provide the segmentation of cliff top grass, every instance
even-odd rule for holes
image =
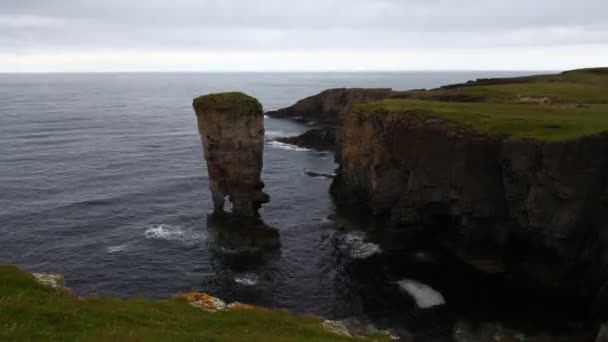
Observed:
[[[397,93],[396,98],[355,106],[354,109],[367,111],[380,109],[392,112],[407,111],[416,111],[424,115],[441,117],[470,128],[475,131],[495,137],[518,139],[530,138],[545,141],[556,141],[573,139],[583,136],[593,135],[608,131],[608,68],[595,68],[570,71],[555,75],[542,75],[504,79],[488,79],[448,86],[428,91],[413,91]]]
[[[199,96],[193,100],[193,108],[204,108],[223,109],[232,108],[235,106],[249,106],[255,108],[259,107],[261,112],[261,105],[257,99],[241,92],[227,92],[223,93],[216,93]]]
[[[0,266],[0,336],[0,340],[79,340],[84,341],[111,340],[116,341],[129,340],[152,341],[164,340],[169,341],[193,340],[234,341],[331,341],[350,340],[327,332],[321,328],[319,318],[294,315],[286,311],[261,309],[245,310],[229,310],[213,313],[209,313],[190,306],[184,299],[172,299],[161,301],[155,301],[137,298],[126,300],[102,297],[96,297],[82,300],[37,283],[31,274],[22,271],[13,266]]]

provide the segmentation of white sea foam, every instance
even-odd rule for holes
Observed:
[[[253,273],[243,273],[245,274],[240,274],[235,276],[235,282],[248,287],[257,285],[259,282],[259,276]]]
[[[188,244],[192,244],[201,242],[205,237],[202,233],[194,231],[178,225],[161,224],[155,225],[149,227],[145,230],[144,235],[146,239],[156,240],[175,241],[182,242]]]
[[[123,251],[127,249],[128,247],[128,245],[124,244],[125,245],[110,246],[106,248],[107,252],[111,254],[111,253],[115,253]]]
[[[284,137],[289,135],[289,134],[283,131],[277,130],[267,130],[265,133],[266,138],[271,138]]]
[[[264,115],[264,119],[266,119],[270,117],[268,115]]]
[[[295,151],[310,151],[309,149],[300,147],[293,145],[288,144],[277,141],[268,141],[267,143],[269,146],[281,149]]]
[[[349,253],[350,257],[357,259],[364,259],[376,254],[381,253],[381,249],[379,245],[366,241],[366,237],[365,233],[361,232],[348,232],[341,237],[338,243],[338,248]]]
[[[405,279],[397,282],[397,284],[413,298],[417,306],[421,308],[430,308],[436,306],[444,305],[446,303],[444,298],[442,294],[429,286],[425,284],[415,280]]]

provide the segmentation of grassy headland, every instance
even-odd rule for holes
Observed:
[[[354,106],[354,110],[370,111],[381,110],[392,112],[416,112],[423,115],[440,117],[494,137],[506,137],[514,139],[530,138],[546,141],[567,140],[608,131],[608,68],[574,70],[555,75],[543,75],[505,79],[485,79],[426,91],[420,90],[395,93],[393,98],[371,103]]]
[[[39,284],[32,275],[13,266],[0,266],[0,340],[68,340],[93,341],[104,340],[121,341],[125,340],[150,341],[200,340],[209,341],[323,341],[350,340],[322,330],[320,319],[316,317],[296,316],[284,310],[271,310],[254,308],[250,310],[227,310],[211,313],[192,307],[184,299],[170,299],[162,301],[155,301],[138,298],[126,300],[104,297],[93,297],[86,299],[79,299],[61,291]]]

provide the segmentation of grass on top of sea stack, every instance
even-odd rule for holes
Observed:
[[[168,341],[183,340],[246,341],[329,341],[350,340],[323,330],[320,319],[316,317],[296,316],[284,310],[270,310],[258,308],[247,310],[227,310],[211,313],[192,307],[185,299],[171,299],[156,301],[139,298],[124,300],[106,297],[93,297],[85,299],[79,299],[57,290],[37,283],[32,275],[13,266],[0,266],[0,336],[0,340],[112,340],[117,341],[130,340],[153,341],[164,340]],[[375,340],[383,340],[383,336]]]
[[[608,68],[595,68],[570,71],[555,75],[544,75],[503,79],[482,80],[425,91],[420,90],[397,93],[394,98],[367,104],[353,106],[354,112],[382,110],[392,112],[417,112],[422,115],[440,117],[478,132],[494,137],[501,137],[513,139],[535,139],[543,141],[561,141],[608,132]]]
[[[204,95],[198,97],[193,100],[193,107],[196,108],[200,107],[207,108],[214,108],[218,109],[227,108],[246,105],[244,106],[260,107],[261,112],[261,105],[258,100],[252,97],[241,92],[226,92],[224,93],[216,93]]]

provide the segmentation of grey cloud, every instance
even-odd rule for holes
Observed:
[[[417,47],[474,47],[589,44],[608,44],[608,27],[604,16],[608,11],[608,1],[596,0],[569,1],[563,0],[459,0],[321,0],[317,1],[243,0],[145,0],[139,1],[107,0],[20,0],[0,2],[0,51],[33,51],[125,48],[231,50],[355,49],[403,49]]]

